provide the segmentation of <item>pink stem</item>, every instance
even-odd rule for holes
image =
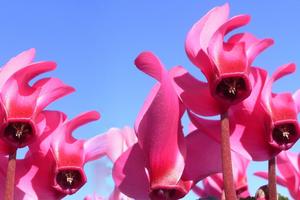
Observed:
[[[276,158],[274,157],[268,161],[268,182],[269,196],[269,200],[277,200],[277,196],[276,181]]]
[[[15,151],[9,155],[8,165],[7,170],[6,182],[5,189],[4,200],[14,200],[14,194],[15,178],[16,160],[16,152],[18,151]]]
[[[230,132],[229,121],[227,112],[221,114],[221,132],[222,136],[221,147],[222,165],[223,175],[223,182],[224,186],[225,198],[227,200],[237,200],[237,198],[233,179],[232,164],[231,158],[230,137]]]

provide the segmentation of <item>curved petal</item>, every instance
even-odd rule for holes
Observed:
[[[153,74],[161,74],[159,88],[155,94],[151,93],[150,100],[148,100],[142,109],[142,116],[140,113],[137,122],[135,126],[139,144],[144,153],[151,182],[151,189],[155,190],[163,185],[164,187],[168,185],[177,185],[184,167],[184,157],[185,151],[184,140],[182,130],[180,123],[181,111],[178,97],[173,86],[172,80],[168,73],[155,58],[153,63],[148,63],[148,59],[144,62],[141,60],[135,64],[144,64],[137,67],[148,75],[149,71]],[[158,73],[153,73],[153,71],[157,71]]]
[[[35,50],[36,49],[32,48],[31,49],[24,51],[19,54],[15,57],[11,58],[1,69],[0,76],[0,87],[1,89],[7,80],[9,78],[16,72],[30,64],[33,60],[35,55]]]
[[[224,6],[216,7],[211,10],[203,17],[196,23],[193,26],[189,32],[186,39],[185,45],[185,49],[189,59],[205,73],[207,73],[207,71],[206,66],[200,65],[197,56],[200,50],[203,50],[205,54],[206,52],[207,54],[207,49],[209,42],[211,39],[213,35],[222,24],[226,22],[229,14],[229,5],[227,4],[222,5]]]
[[[248,64],[246,54],[245,43],[240,43],[232,45],[231,43],[225,43],[223,42],[225,34],[230,31],[237,28],[245,25],[249,22],[250,18],[248,15],[240,15],[234,17],[230,19],[219,28],[214,34],[209,44],[208,51],[209,54],[212,58],[214,62],[216,67],[217,73],[221,74],[225,73],[238,72],[243,72],[247,71]]]
[[[250,66],[255,58],[256,58],[258,54],[259,54],[274,43],[274,41],[273,40],[268,38],[266,39],[261,39],[263,40],[258,39],[253,35],[250,33],[238,33],[229,38],[228,43],[234,43],[232,44],[239,43],[244,43],[245,45],[246,53],[248,60],[248,65]]]
[[[99,135],[97,135],[85,141],[83,146],[85,155],[85,162],[89,162],[90,161],[95,160],[105,155],[108,143],[109,143],[103,133]]]
[[[293,98],[297,107],[297,111],[299,114],[300,110],[300,89],[298,90],[293,94]]]
[[[151,52],[146,52],[148,51],[140,53],[135,60],[135,65],[136,65],[138,69],[151,76],[157,80],[160,81],[162,78],[162,73],[165,72],[166,72],[161,62],[158,57],[157,57]]]
[[[254,175],[264,179],[268,180],[268,174],[267,172],[263,172],[259,171],[260,172],[255,172]],[[287,183],[286,184],[286,180],[281,177],[277,176],[276,178],[276,182],[280,185],[286,187]]]
[[[89,111],[87,112],[81,113],[81,114],[75,117],[71,120],[67,122],[66,127],[67,128],[66,135],[66,141],[70,142],[75,140],[72,135],[72,132],[79,127],[87,123],[100,119],[100,113],[96,111]]]
[[[224,112],[228,108],[225,108],[217,101],[211,95],[208,84],[204,82],[198,80],[188,73],[184,68],[180,67],[176,67],[172,69],[171,73],[173,77],[175,84],[176,90],[182,101],[186,106],[186,107],[190,109],[194,112],[201,115],[208,116],[217,115]]]
[[[120,155],[130,147],[137,142],[137,139],[134,130],[128,127],[124,127],[123,129],[113,128],[110,129],[104,134],[108,142],[107,141],[107,146],[106,153],[112,162],[115,162]]]
[[[74,92],[75,90],[74,88],[63,83],[60,79],[54,78],[43,78],[45,79],[41,79],[35,83],[32,87],[37,89],[41,87],[40,92],[37,101],[37,106],[36,111],[39,112],[41,111],[47,106],[51,103],[60,98],[67,95],[68,94]]]
[[[186,164],[185,169],[183,173],[183,179],[192,180],[196,183],[206,177],[212,174],[216,173],[221,172],[221,150],[220,143],[213,139],[204,132],[197,129],[189,134],[186,138],[187,151]],[[194,164],[196,160],[197,164]]]
[[[141,149],[138,144],[135,144],[119,157],[114,164],[113,171],[113,177],[115,184],[121,192],[132,198],[137,199],[149,199],[148,195],[150,190],[148,177],[146,173],[144,155]]]
[[[272,113],[271,103],[272,95],[272,86],[275,81],[285,76],[294,72],[296,68],[296,65],[292,63],[289,63],[278,68],[273,74],[267,81],[262,91],[262,102],[265,106],[268,112],[271,113]]]
[[[2,99],[4,104],[7,111],[8,117],[17,118],[31,118],[35,114],[36,104],[37,99],[41,88],[34,88],[29,85],[29,81],[39,74],[49,71],[54,69],[56,65],[52,62],[44,62],[42,63],[35,63],[25,67],[20,70],[8,79],[2,89]]]

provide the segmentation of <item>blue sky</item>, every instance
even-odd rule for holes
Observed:
[[[132,125],[141,106],[154,81],[137,70],[133,64],[135,58],[142,50],[151,50],[159,56],[168,68],[177,65],[182,65],[194,74],[198,72],[186,57],[184,50],[184,43],[187,32],[194,23],[209,10],[215,6],[223,4],[227,1],[193,0],[182,1],[178,0],[154,1],[139,0],[125,1],[94,0],[86,1],[61,1],[55,0],[49,1],[26,0],[28,1],[0,1],[0,63],[3,64],[11,57],[22,51],[32,47],[36,48],[37,54],[36,60],[53,60],[57,62],[58,66],[57,70],[48,74],[59,78],[76,88],[76,92],[53,104],[50,108],[64,111],[71,118],[83,111],[95,109],[101,113],[102,119],[76,131],[76,136],[86,138],[103,132],[112,127],[122,127],[126,125]],[[246,30],[256,34],[259,38],[272,37],[276,44],[257,58],[254,64],[267,69],[270,73],[274,71],[276,67],[289,62],[299,63],[300,42],[299,37],[300,1],[229,1],[231,8],[231,16],[238,14],[246,13],[252,16],[251,24],[240,30]],[[299,77],[299,71],[275,85],[274,91],[294,91],[300,86]],[[99,188],[103,183],[96,184],[94,180],[90,180],[88,184],[77,194],[66,199],[81,199],[87,194],[96,191],[103,192],[109,188]],[[258,178],[251,176],[250,181],[251,192],[264,183]],[[249,175],[259,169],[266,169],[266,163],[255,163],[250,166]],[[88,164],[87,169],[89,176],[93,175],[94,164]],[[292,150],[299,152],[299,143]],[[100,164],[106,164],[102,160]]]

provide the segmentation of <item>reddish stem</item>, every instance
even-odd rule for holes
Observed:
[[[227,200],[237,200],[237,198],[233,179],[232,164],[231,158],[230,137],[230,132],[229,121],[227,112],[221,114],[221,133],[222,137],[221,146],[222,166],[223,174],[223,182],[224,186],[225,198]]]
[[[276,158],[274,157],[268,161],[268,182],[269,196],[269,200],[277,200],[277,196],[276,181]]]
[[[15,151],[9,155],[8,165],[7,169],[6,182],[5,189],[4,200],[13,200],[14,198],[15,175],[16,163],[16,151]]]

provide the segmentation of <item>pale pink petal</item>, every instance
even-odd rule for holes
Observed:
[[[285,179],[279,176],[277,176],[276,179],[277,184],[281,185],[282,186],[286,187],[287,184]],[[259,171],[260,172],[255,172],[254,175],[265,179],[268,180],[268,174],[267,172],[263,172]]]

